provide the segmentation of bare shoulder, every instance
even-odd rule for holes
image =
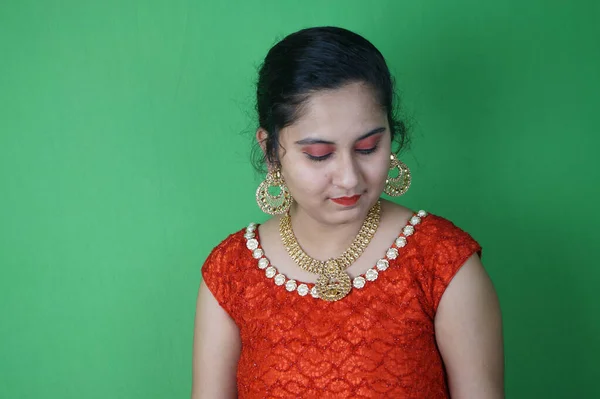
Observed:
[[[382,225],[385,224],[385,225],[402,226],[406,224],[415,212],[415,211],[409,208],[391,201],[381,199],[382,213]]]
[[[274,216],[259,225],[259,232],[260,236],[264,239],[271,236],[275,234],[279,235],[279,223],[281,216]]]

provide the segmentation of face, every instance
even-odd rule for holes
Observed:
[[[311,95],[302,117],[293,125],[282,130],[280,134],[281,149],[279,154],[282,175],[296,203],[294,212],[304,212],[314,219],[327,224],[351,223],[363,219],[372,205],[377,201],[383,190],[388,171],[391,148],[391,136],[386,114],[376,101],[370,88],[361,83],[354,83],[335,90],[319,92]]]

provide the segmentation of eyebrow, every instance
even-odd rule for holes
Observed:
[[[312,138],[307,138],[295,142],[295,144],[301,145],[320,144],[326,144],[333,145],[336,143],[329,141],[320,139]],[[378,127],[359,137],[356,141],[357,142],[376,134],[386,131],[386,127]]]

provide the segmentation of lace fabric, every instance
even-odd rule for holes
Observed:
[[[418,225],[397,258],[391,261],[388,269],[361,289],[353,288],[349,295],[338,302],[328,302],[288,291],[282,286],[276,286],[257,265],[247,248],[243,229],[229,236],[212,251],[202,267],[203,279],[218,302],[239,326],[242,346],[237,373],[238,398],[449,398],[444,366],[435,342],[434,319],[440,299],[453,276],[472,254],[481,252],[481,247],[471,236],[444,218],[430,214]]]

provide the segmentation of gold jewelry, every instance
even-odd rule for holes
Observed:
[[[351,291],[351,280],[349,276],[338,263],[335,259],[326,260],[323,271],[319,276],[316,284],[316,288],[319,298],[330,302],[339,300],[346,296]]]
[[[398,169],[398,176],[394,177],[388,176],[384,190],[384,192],[390,196],[400,196],[406,193],[410,186],[411,182],[411,176],[410,171],[406,164],[398,160],[396,156],[392,153],[390,156],[390,171],[394,171],[394,169]]]
[[[347,295],[351,289],[350,277],[344,270],[357,260],[371,241],[379,225],[381,213],[381,204],[378,202],[371,208],[357,235],[348,249],[338,257],[322,261],[312,258],[301,248],[293,231],[291,223],[291,218],[288,211],[280,220],[280,233],[284,247],[294,262],[304,270],[319,275],[316,287],[319,297],[327,301],[338,301]]]
[[[287,187],[279,169],[274,169],[276,170],[269,171],[264,181],[258,186],[256,193],[256,200],[258,205],[263,212],[271,215],[284,214],[288,211],[293,201],[293,199]],[[269,189],[273,187],[278,187],[280,191],[277,195],[274,196],[269,193]]]

